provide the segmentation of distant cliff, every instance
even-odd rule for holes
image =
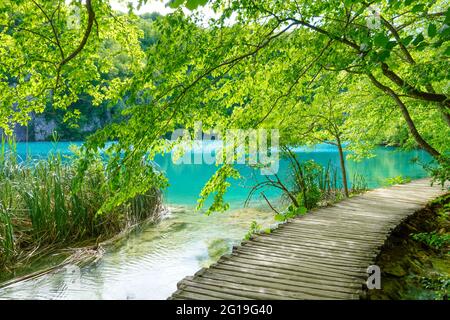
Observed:
[[[113,111],[105,108],[93,108],[90,110],[84,110],[77,121],[69,123],[64,122],[63,118],[63,114],[46,112],[38,115],[31,115],[31,119],[26,127],[16,124],[14,130],[14,134],[16,142],[31,141],[49,141],[53,139],[54,132],[56,132],[59,140],[66,141],[76,141],[85,139],[90,134],[94,132],[98,129],[104,126],[111,121]]]

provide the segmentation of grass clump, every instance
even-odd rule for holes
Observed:
[[[108,184],[108,174],[100,156],[89,161],[87,166],[82,171],[78,170],[79,163],[76,158],[66,161],[59,153],[50,153],[46,159],[22,161],[19,157],[13,142],[7,146],[3,139],[0,152],[0,271],[11,271],[16,266],[52,248],[61,248],[81,242],[88,243],[107,239],[145,219],[157,219],[162,211],[161,191],[152,186],[145,194],[141,194],[106,212],[99,214],[99,209],[111,196]]]
[[[397,176],[385,179],[384,183],[386,186],[390,186],[400,184],[405,184],[411,182],[411,178],[407,177],[404,177],[400,175],[398,176]]]

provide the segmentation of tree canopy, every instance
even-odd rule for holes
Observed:
[[[446,0],[397,1],[379,0],[370,2],[353,0],[340,1],[260,0],[171,0],[168,5],[176,10],[171,14],[154,18],[149,26],[133,13],[119,14],[112,10],[108,0],[72,1],[70,7],[62,1],[4,1],[0,6],[0,92],[1,99],[0,126],[8,132],[14,122],[26,123],[31,112],[41,112],[46,104],[67,110],[67,118],[77,115],[71,107],[84,92],[92,95],[94,104],[123,102],[122,118],[97,132],[88,139],[84,151],[87,160],[100,148],[106,148],[109,170],[114,174],[109,186],[117,195],[106,206],[115,205],[163,181],[141,164],[152,160],[155,154],[166,151],[173,144],[162,137],[179,127],[192,128],[197,120],[206,128],[276,128],[280,130],[282,143],[288,145],[345,140],[354,156],[367,156],[372,146],[381,143],[422,148],[439,161],[448,157],[450,129],[449,71],[450,45],[450,10]],[[214,175],[202,197],[214,192],[223,194],[226,177],[236,173],[225,165]],[[200,21],[200,16],[205,4],[219,15],[210,19],[206,27]],[[153,39],[143,45],[140,41],[145,32]],[[226,207],[219,197],[214,208],[220,210]],[[71,16],[79,17],[79,25],[71,26]],[[194,11],[186,16],[183,7]]]

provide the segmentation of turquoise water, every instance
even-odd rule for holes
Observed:
[[[392,147],[379,147],[374,151],[375,157],[358,162],[347,160],[347,167],[349,181],[357,173],[363,175],[369,187],[374,188],[381,186],[387,177],[403,176],[413,178],[423,178],[426,174],[420,165],[410,162],[414,158],[418,158],[425,162],[431,160],[430,156],[422,150],[406,151],[398,150]],[[174,164],[170,153],[163,156],[157,156],[155,160],[161,170],[165,172],[168,178],[170,185],[165,192],[166,203],[187,205],[191,206],[195,205],[199,194],[202,188],[218,167],[213,164]],[[225,198],[236,208],[242,206],[252,185],[255,181],[263,178],[258,170],[252,169],[244,165],[236,165],[243,178],[238,180],[234,180]],[[70,154],[69,147],[72,144],[80,146],[82,142],[60,142],[56,144],[48,142],[36,142],[32,143],[17,143],[17,151],[24,160],[28,157],[37,158],[45,158],[50,151],[56,151],[66,154]],[[294,149],[301,160],[313,160],[324,166],[330,163],[335,167],[339,166],[338,152],[335,146],[324,144]],[[279,176],[285,179],[288,171],[288,160],[280,158]],[[275,191],[268,191],[268,195],[276,195]]]
[[[169,214],[158,224],[144,227],[111,246],[107,246],[103,255],[98,261],[79,268],[74,265],[68,265],[51,273],[16,283],[0,289],[0,299],[165,299],[176,290],[176,283],[186,276],[194,274],[197,270],[214,262],[224,253],[229,252],[233,244],[238,244],[249,229],[251,222],[255,220],[264,227],[274,224],[273,213],[265,207],[242,209],[242,204],[247,196],[248,188],[252,183],[252,174],[259,178],[259,173],[243,166],[238,167],[245,179],[234,182],[226,198],[232,203],[232,209],[224,213],[218,213],[207,216],[192,210],[202,187],[217,168],[213,165],[173,165],[170,156],[157,157],[156,162],[169,178],[170,186],[166,191],[166,201],[169,205]],[[357,163],[348,160],[349,178],[356,172],[364,175],[370,187],[376,187],[383,183],[385,178],[401,175],[416,178],[424,177],[426,173],[417,165],[410,162],[411,158],[418,157],[425,161],[430,158],[421,151],[402,152],[391,148],[378,148],[375,152],[377,157]],[[319,145],[312,149],[304,148],[296,150],[302,160],[313,159],[325,166],[328,162],[338,165],[337,150],[331,146]],[[18,143],[18,152],[25,158],[28,150],[31,158],[45,157],[53,147],[64,153],[68,152],[69,143],[59,143],[56,147],[49,143],[31,143],[27,145]],[[280,175],[285,176],[288,168],[286,160],[280,162]]]

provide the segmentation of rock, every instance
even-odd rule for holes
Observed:
[[[41,116],[35,116],[33,120],[34,130],[34,137],[33,137],[35,141],[46,141],[50,139],[54,130],[56,129],[57,125],[54,119],[47,120],[44,116],[40,115]]]
[[[434,271],[435,271],[441,274],[450,274],[450,266],[449,259],[445,259],[433,258],[431,261]]]

